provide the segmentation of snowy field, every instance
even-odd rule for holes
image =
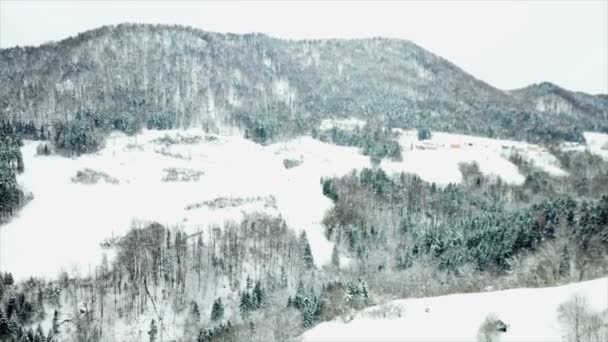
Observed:
[[[598,155],[605,159],[608,159],[608,134],[597,133],[589,132],[585,132],[584,135],[587,147],[590,152]]]
[[[74,158],[36,156],[37,142],[27,141],[23,149],[26,172],[19,176],[20,183],[35,196],[12,221],[2,227],[1,269],[12,271],[19,280],[32,275],[55,277],[62,270],[70,272],[77,270],[84,274],[100,262],[102,250],[98,245],[106,238],[126,233],[133,221],[156,221],[164,224],[181,226],[188,231],[205,231],[208,226],[229,220],[239,221],[245,212],[260,211],[283,216],[289,226],[297,230],[306,229],[316,262],[321,265],[329,261],[332,248],[331,243],[324,238],[320,223],[331,201],[322,195],[319,178],[344,174],[353,169],[369,165],[368,158],[359,154],[355,148],[333,146],[305,137],[288,142],[264,147],[237,136],[206,136],[199,130],[184,131],[147,131],[132,138],[115,132],[107,141],[105,148],[95,154]],[[78,171],[86,169],[105,174],[115,182],[100,181],[95,184],[86,184],[72,181]],[[302,165],[289,169],[284,168],[283,159],[292,157],[303,158]],[[182,140],[183,144],[165,144],[170,140]]]
[[[501,333],[500,342],[518,341],[533,342],[562,341],[562,332],[558,322],[557,307],[575,295],[580,295],[586,297],[594,311],[608,310],[608,277],[595,280],[556,287],[532,289],[519,289],[491,292],[467,294],[459,294],[437,297],[401,300],[393,301],[382,306],[371,307],[361,311],[348,323],[338,320],[323,323],[306,332],[303,341],[351,341],[396,341],[437,342],[476,341],[479,327],[489,314],[493,314],[509,326],[506,333]],[[386,306],[390,307],[395,317],[387,318],[378,318],[378,313],[385,311]]]
[[[431,140],[418,141],[416,131],[409,131],[397,130],[400,134],[399,141],[402,147],[403,161],[383,161],[381,167],[388,171],[416,173],[424,180],[442,185],[461,182],[462,178],[459,165],[463,163],[476,163],[483,174],[500,178],[507,183],[518,185],[523,183],[525,179],[520,173],[515,165],[509,161],[509,157],[514,154],[519,154],[534,166],[554,176],[563,176],[567,173],[560,168],[558,160],[544,148],[537,145],[521,142],[438,132],[433,132]]]
[[[295,231],[306,230],[317,265],[326,264],[330,258],[332,246],[324,237],[320,222],[332,203],[321,193],[320,178],[345,175],[352,170],[370,166],[369,158],[360,154],[357,148],[337,146],[306,137],[262,147],[235,135],[205,135],[201,130],[194,130],[146,131],[132,138],[115,132],[107,139],[105,148],[95,154],[72,158],[53,156],[35,156],[38,142],[26,141],[23,150],[26,172],[19,176],[20,183],[35,196],[12,221],[1,227],[0,269],[13,272],[20,279],[35,275],[54,278],[61,271],[88,273],[100,260],[102,252],[99,243],[109,237],[124,234],[134,221],[155,221],[169,225],[178,225],[190,232],[205,231],[209,226],[230,220],[239,221],[244,213],[259,211],[282,216]],[[564,174],[554,157],[540,147],[523,143],[435,132],[431,140],[418,142],[414,131],[401,131],[400,142],[403,148],[403,162],[382,161],[381,167],[390,172],[414,172],[425,180],[442,185],[462,180],[458,165],[463,162],[476,162],[484,174],[499,176],[509,183],[520,184],[524,178],[507,158],[512,153],[519,153],[539,167],[557,175]],[[78,171],[103,175],[97,183],[89,184],[77,180]],[[284,159],[297,160],[299,165],[286,169]]]

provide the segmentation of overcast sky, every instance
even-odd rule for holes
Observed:
[[[276,37],[293,38],[344,38],[382,36],[408,39],[429,50],[446,58],[475,76],[499,88],[512,89],[543,81],[549,81],[570,89],[594,93],[608,93],[608,0],[586,1],[523,1],[421,2],[409,1],[399,2],[327,1],[289,2],[270,1],[264,2],[242,1],[214,2],[192,1],[102,1],[0,0],[0,47],[4,48],[19,45],[38,45],[48,41],[59,40],[102,25],[130,22],[161,23],[190,25],[210,31],[229,32],[262,32]]]

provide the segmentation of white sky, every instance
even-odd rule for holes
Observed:
[[[53,40],[59,40],[102,25],[129,22],[162,23],[190,25],[210,31],[229,32],[263,32],[275,37],[294,38],[345,38],[379,36],[409,39],[421,46],[449,60],[475,76],[499,88],[512,89],[543,81],[549,81],[570,89],[594,93],[608,93],[608,0],[586,1],[474,1],[464,2],[431,1],[375,2],[353,1],[264,2],[244,1],[205,2],[201,1],[104,1],[82,0],[62,1],[0,0],[0,47],[11,47],[17,45],[36,45]]]

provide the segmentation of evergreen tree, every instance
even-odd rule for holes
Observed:
[[[431,135],[431,131],[427,128],[419,128],[417,133],[418,139],[419,140],[426,140],[431,139],[432,133]]]
[[[6,306],[6,316],[9,318],[13,316],[16,312],[17,306],[16,300],[15,298],[11,296]]]
[[[309,297],[305,298],[302,302],[300,309],[301,314],[302,318],[302,326],[305,328],[309,328],[313,326],[317,322],[321,319],[323,312],[322,301],[315,296],[314,292],[311,291]]]
[[[20,324],[19,323],[17,316],[15,312],[13,312],[10,316],[9,320],[8,321],[9,334],[14,337],[18,337],[22,336],[22,329]]]
[[[34,339],[35,342],[45,342],[46,340],[44,333],[40,324],[38,324],[35,334]]]
[[[200,312],[199,307],[197,303],[193,301],[191,304],[191,323],[197,327],[200,322]]]
[[[13,214],[15,210],[19,208],[22,203],[24,195],[17,182],[16,175],[23,172],[24,166],[20,148],[23,144],[14,127],[9,121],[0,121],[0,219],[7,217]]]
[[[251,297],[248,291],[246,290],[241,293],[239,308],[242,317],[244,318],[248,317],[250,312],[252,309],[252,304]]]
[[[303,284],[300,280],[298,287],[292,303],[294,308],[299,309],[301,309],[306,298],[306,296]]]
[[[42,125],[40,126],[39,135],[39,139],[41,140],[45,140],[47,139],[44,127],[44,125]]]
[[[26,333],[25,340],[25,341],[30,342],[38,342],[33,338],[35,337],[34,330],[33,332],[32,328],[28,328]]]
[[[337,248],[337,244],[334,244],[332,252],[331,261],[332,266],[337,270],[340,269],[340,258],[339,253]]]
[[[265,294],[260,282],[261,281],[257,281],[255,284],[252,294],[252,302],[254,310],[256,310],[264,306],[265,296]]]
[[[4,285],[9,286],[10,286],[14,284],[14,280],[12,274],[13,273],[5,273],[5,275],[3,279],[4,283]]]
[[[311,247],[310,246],[305,232],[303,231],[300,236],[300,246],[302,251],[303,261],[305,268],[310,270],[314,268],[315,267],[314,263],[314,259],[312,255]]]
[[[360,309],[368,305],[369,301],[369,296],[368,292],[367,285],[363,280],[360,279],[356,282],[349,282],[347,285],[347,294],[346,299],[348,304],[352,307],[356,309]]]
[[[0,309],[0,339],[1,341],[8,340],[9,334],[10,336],[10,331],[7,318],[5,316],[3,312],[1,306]]]
[[[38,318],[39,320],[43,320],[45,316],[44,301],[43,293],[41,289],[42,288],[38,288],[37,301]]]
[[[211,316],[211,320],[216,321],[220,321],[223,319],[224,313],[224,306],[222,302],[221,298],[217,298],[214,302],[212,308]]]
[[[54,310],[54,312],[52,320],[51,329],[52,335],[55,335],[59,333],[59,314],[57,310]]]
[[[149,340],[149,342],[156,342],[157,332],[158,332],[157,329],[156,323],[154,319],[152,319],[150,324],[150,328],[148,332]]]

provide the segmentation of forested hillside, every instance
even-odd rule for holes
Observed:
[[[226,123],[236,124],[250,130],[256,129],[266,140],[281,135],[310,131],[323,118],[352,116],[394,127],[411,128],[426,127],[437,130],[541,141],[562,140],[581,140],[580,131],[585,130],[607,131],[606,120],[597,121],[597,117],[606,117],[607,105],[600,97],[593,97],[594,106],[577,105],[556,111],[551,107],[541,108],[518,93],[504,92],[476,79],[451,63],[408,41],[387,39],[285,41],[258,34],[241,35],[212,33],[186,27],[155,25],[120,25],[102,27],[59,42],[45,44],[39,47],[12,48],[0,50],[0,112],[3,117],[39,126],[57,121],[69,121],[80,111],[94,111],[113,116],[126,115],[142,123],[153,117],[161,118],[166,125],[179,127],[203,125],[210,128]]]

